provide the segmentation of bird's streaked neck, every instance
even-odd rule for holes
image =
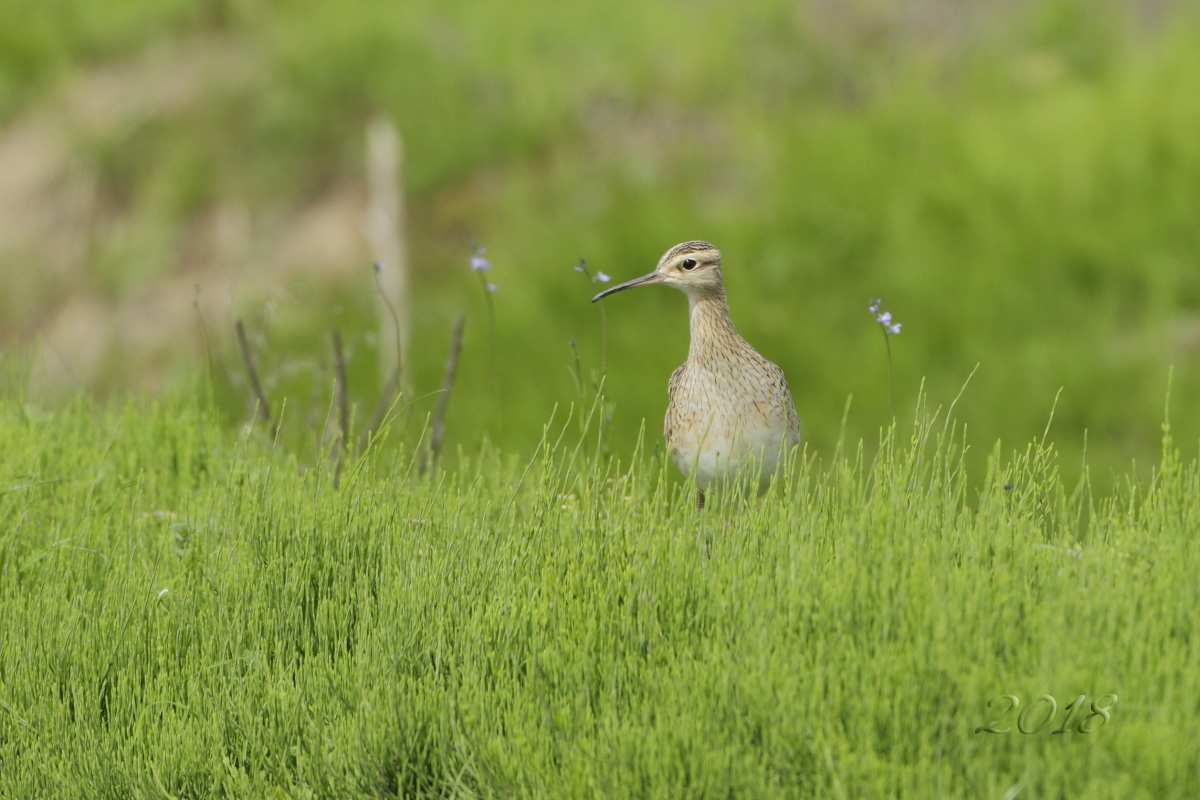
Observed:
[[[706,358],[727,348],[730,337],[737,337],[729,314],[726,297],[723,289],[710,291],[689,293],[690,339],[689,352],[689,360]]]

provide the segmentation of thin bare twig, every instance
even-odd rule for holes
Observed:
[[[251,385],[257,399],[257,414],[262,422],[270,426],[272,418],[269,403],[257,370],[247,337],[243,322],[240,318],[236,321],[235,326],[241,352]],[[272,438],[274,439],[275,431],[272,426],[271,431]]]
[[[332,336],[336,378],[335,401],[338,413],[339,431],[332,455],[334,462],[333,486],[335,490],[339,487],[350,430],[346,361],[340,329],[334,329]]]
[[[446,365],[444,380],[437,407],[432,419],[429,455],[430,473],[435,476],[445,431],[444,420],[452,388],[455,380],[458,360],[462,344],[465,315],[459,315],[455,325],[451,349]],[[425,456],[424,452],[418,470],[419,474],[425,474]]]
[[[396,308],[389,298],[381,280],[381,274],[385,269],[385,265],[381,262],[375,262],[374,267],[374,277],[377,294],[387,309],[392,319],[395,342],[394,346],[396,354],[394,370],[398,379],[405,362],[401,342],[402,325]]]

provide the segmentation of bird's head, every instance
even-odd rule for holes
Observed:
[[[593,298],[592,303],[624,289],[656,284],[665,284],[680,289],[691,298],[723,292],[720,251],[710,243],[702,241],[689,241],[674,246],[661,257],[654,271],[642,277],[619,284],[600,293]]]

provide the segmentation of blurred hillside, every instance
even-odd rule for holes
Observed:
[[[331,330],[344,332],[358,417],[366,417],[384,382],[391,321],[377,301],[368,218],[367,128],[380,120],[393,123],[403,142],[403,239],[411,272],[410,434],[434,407],[455,316],[467,314],[465,345],[447,421],[450,447],[474,451],[485,437],[528,452],[555,406],[592,398],[606,361],[615,453],[630,450],[644,418],[650,444],[658,441],[668,375],[687,353],[685,299],[665,289],[623,294],[607,302],[607,347],[589,284],[571,268],[581,259],[620,280],[648,272],[664,249],[682,239],[707,238],[723,249],[733,317],[742,335],[787,371],[810,444],[825,453],[836,443],[848,395],[847,436],[873,441],[888,417],[884,344],[865,307],[876,296],[905,326],[893,345],[898,413],[909,418],[923,381],[931,406],[948,406],[977,363],[979,368],[955,410],[970,427],[977,465],[997,438],[1014,448],[1043,432],[1060,388],[1051,435],[1076,473],[1084,445],[1098,479],[1156,457],[1170,366],[1176,437],[1195,445],[1200,424],[1200,19],[1189,3],[1056,1],[970,4],[889,0],[723,3],[310,2],[131,0],[105,7],[82,1],[5,0],[0,36],[0,340],[9,353],[30,353],[31,392],[40,403],[80,390],[103,393],[193,385],[211,369],[217,399],[238,422],[253,402],[233,337],[234,320],[244,319],[270,397],[290,404],[282,435],[310,441],[321,436],[332,396]],[[468,259],[473,243],[486,245],[493,268],[494,324]]]

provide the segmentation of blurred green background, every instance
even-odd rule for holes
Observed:
[[[0,339],[11,360],[27,365],[32,400],[49,404],[68,394],[212,388],[232,424],[248,420],[253,403],[232,331],[243,318],[273,406],[288,403],[280,436],[314,448],[327,438],[333,379],[330,332],[343,331],[359,427],[384,386],[392,324],[378,301],[369,236],[368,126],[391,122],[403,142],[401,235],[410,273],[408,403],[398,425],[411,440],[434,407],[455,317],[466,314],[466,337],[447,420],[449,458],[492,440],[511,453],[530,452],[555,404],[590,403],[606,366],[613,453],[629,452],[644,418],[649,444],[659,443],[668,376],[687,354],[686,299],[659,287],[607,300],[607,346],[589,283],[571,268],[582,258],[620,281],[647,272],[673,243],[702,237],[722,248],[732,313],[740,333],[787,372],[809,445],[825,455],[835,446],[849,395],[846,436],[874,442],[889,418],[884,342],[866,307],[877,296],[905,327],[893,344],[898,417],[911,418],[922,383],[931,406],[947,406],[979,364],[955,412],[968,426],[976,472],[997,438],[1012,450],[1041,435],[1061,388],[1051,432],[1068,476],[1078,474],[1085,447],[1095,483],[1156,461],[1171,367],[1174,432],[1189,453],[1200,430],[1200,16],[1192,3],[1061,0],[968,3],[896,0],[705,2],[267,2],[263,0],[0,0]],[[487,246],[495,321],[468,261],[473,243]]]

